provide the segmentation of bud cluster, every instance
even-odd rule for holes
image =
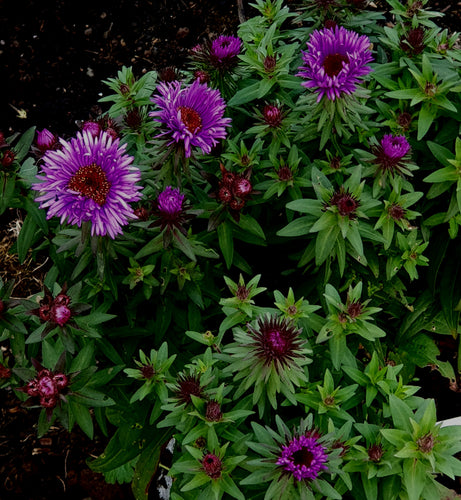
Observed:
[[[43,368],[38,372],[36,377],[29,381],[23,389],[31,398],[36,398],[39,400],[39,404],[44,408],[54,408],[58,403],[60,394],[62,394],[69,384],[69,379],[64,373],[58,372],[53,373],[52,371]]]
[[[251,169],[247,169],[243,174],[238,174],[228,171],[221,163],[220,167],[222,174],[222,178],[219,182],[217,198],[223,204],[236,214],[242,210],[253,191],[252,183],[249,180],[251,173]]]
[[[44,322],[48,322],[56,324],[62,327],[68,322],[72,315],[72,312],[69,306],[71,298],[63,292],[62,292],[53,298],[49,290],[45,289],[45,297],[40,301],[39,308],[32,310],[31,313],[39,317]]]

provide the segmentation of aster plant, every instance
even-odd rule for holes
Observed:
[[[459,233],[461,223],[460,58],[456,35],[439,28],[423,0],[381,2],[306,0],[295,6],[283,0],[255,0],[250,17],[232,34],[218,33],[192,47],[186,67],[167,66],[139,77],[127,66],[105,82],[109,94],[100,100],[107,111],[77,125],[76,135],[65,140],[56,129],[31,128],[22,134],[0,135],[0,211],[4,225],[0,290],[0,384],[37,414],[39,436],[58,423],[71,430],[76,423],[88,435],[107,436],[105,452],[88,463],[109,482],[130,482],[135,500],[145,500],[160,483],[172,500],[201,498],[292,499],[440,500],[455,494],[440,484],[460,475],[458,427],[444,428],[439,422],[451,416],[459,392],[461,275]],[[436,405],[426,394],[425,379],[440,376]],[[447,387],[452,405],[441,405]]]

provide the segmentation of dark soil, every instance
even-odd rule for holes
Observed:
[[[238,26],[237,0],[55,0],[0,0],[0,66],[1,70],[0,115],[0,130],[7,136],[13,132],[23,132],[34,124],[39,130],[46,128],[61,136],[72,136],[78,128],[75,122],[96,117],[102,111],[97,100],[108,91],[102,80],[115,76],[122,66],[132,66],[137,77],[152,69],[159,70],[167,66],[181,67],[186,63],[189,49],[204,39],[220,34],[235,34]],[[128,486],[107,485],[101,475],[91,472],[86,465],[87,457],[101,455],[106,443],[105,438],[97,436],[93,442],[77,430],[70,434],[55,427],[45,438],[37,439],[36,426],[38,411],[23,409],[11,392],[0,391],[0,499],[7,500],[73,499],[116,500],[133,498]],[[420,373],[427,387],[425,397],[438,397],[441,419],[461,414],[461,395],[435,372],[426,369]],[[439,25],[453,31],[461,28],[461,5],[455,0],[430,0],[429,7],[446,13]],[[250,15],[254,12],[244,0],[245,12]]]

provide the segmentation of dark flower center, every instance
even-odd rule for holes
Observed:
[[[106,174],[101,167],[93,163],[93,164],[79,168],[69,182],[68,187],[71,190],[79,193],[87,198],[91,199],[101,206],[105,204],[111,185],[107,178]]]
[[[331,54],[326,56],[323,62],[323,66],[328,76],[332,77],[337,76],[342,69],[345,63],[349,63],[349,59],[347,55],[339,54],[340,53]]]
[[[381,444],[374,444],[367,450],[368,452],[369,461],[378,462],[381,460],[383,453],[383,449]]]
[[[202,127],[202,120],[198,112],[192,108],[187,106],[180,106],[179,109],[182,121],[190,133],[194,133],[199,132]]]
[[[293,460],[295,465],[303,465],[307,467],[309,467],[311,464],[314,457],[313,453],[305,447],[302,447],[301,449],[293,453]]]
[[[355,212],[359,205],[359,201],[351,194],[347,191],[342,188],[339,191],[334,193],[330,200],[330,205],[332,206],[336,205],[341,216],[348,216],[351,218],[355,218]]]
[[[286,166],[283,166],[279,168],[277,172],[279,180],[282,181],[289,181],[293,180],[293,173],[290,167]]]

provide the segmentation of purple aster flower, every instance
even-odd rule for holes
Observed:
[[[302,85],[308,88],[313,88],[318,94],[317,103],[325,96],[330,100],[342,97],[343,94],[350,94],[354,93],[361,77],[368,74],[372,69],[366,64],[373,60],[370,49],[371,45],[367,36],[358,34],[343,27],[337,27],[333,29],[314,30],[307,44],[308,52],[302,51],[304,66],[299,67],[300,71],[297,75],[307,79]]]
[[[393,173],[400,173],[407,170],[405,163],[411,148],[405,136],[401,135],[397,136],[393,136],[392,134],[385,134],[379,145],[372,148],[375,158],[374,162],[380,170],[384,173],[388,172]]]
[[[310,481],[315,480],[321,471],[329,469],[325,464],[328,459],[325,448],[319,442],[316,433],[308,432],[308,434],[293,438],[287,445],[283,445],[280,455],[276,463],[284,468],[285,473],[291,473],[296,481],[306,480]]]
[[[226,137],[226,127],[230,126],[231,119],[223,117],[226,105],[220,94],[219,90],[212,89],[196,80],[189,86],[183,88],[180,82],[161,83],[158,87],[159,94],[151,99],[160,109],[149,113],[155,120],[161,122],[167,130],[160,134],[160,136],[168,136],[169,140],[168,145],[176,143],[183,146],[186,158],[192,155],[191,146],[199,147],[204,154],[208,154],[218,141]]]
[[[240,38],[232,36],[226,36],[222,35],[212,41],[209,51],[210,62],[212,66],[218,69],[230,69],[238,63],[237,57],[240,53],[242,48],[242,42]]]
[[[37,132],[36,142],[36,146],[35,146],[38,151],[38,153],[43,154],[47,151],[51,149],[55,149],[59,146],[59,142],[57,137],[51,132],[46,128],[41,131]]]
[[[42,193],[36,199],[40,204],[40,208],[48,208],[47,219],[59,215],[61,224],[66,220],[71,224],[76,224],[80,227],[83,222],[92,222],[91,234],[103,236],[107,234],[112,238],[122,233],[121,227],[127,224],[129,219],[136,217],[129,203],[139,200],[141,186],[135,185],[140,179],[140,170],[131,165],[133,158],[125,153],[126,145],[120,145],[118,139],[114,139],[104,132],[94,138],[91,133],[84,131],[68,142],[60,139],[61,149],[57,151],[47,151],[43,158],[44,163],[42,170],[44,176],[38,177],[42,182],[32,185],[33,189]]]

